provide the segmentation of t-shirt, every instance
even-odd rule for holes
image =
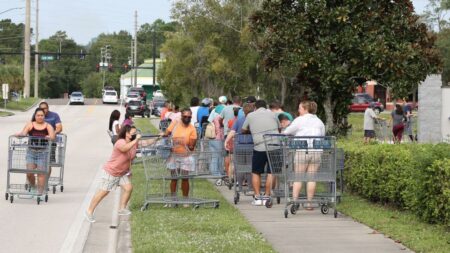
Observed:
[[[234,108],[239,107],[238,105],[233,105],[235,104],[226,106],[225,107],[220,114],[221,118],[223,119],[224,131],[225,136],[228,135],[228,134],[230,130],[228,126],[228,121],[234,118]],[[240,112],[238,115],[239,116]],[[240,111],[242,111],[241,109]]]
[[[197,114],[199,107],[200,106],[193,106],[191,107],[190,108],[190,109],[192,113],[193,116],[191,120],[191,122],[195,127],[195,125],[197,122]]]
[[[134,159],[136,153],[137,145],[136,145],[126,152],[122,152],[119,148],[127,144],[125,139],[119,139],[114,145],[113,151],[110,158],[106,163],[103,168],[109,174],[116,177],[120,177],[124,175],[129,171],[132,159]]]
[[[374,130],[374,126],[376,115],[372,108],[368,107],[365,111],[364,118],[364,130]]]
[[[166,132],[171,133],[172,138],[174,142],[173,146],[172,151],[179,154],[185,153],[188,151],[187,149],[190,145],[195,146],[195,143],[197,139],[197,132],[195,128],[191,123],[187,126],[180,122],[172,122],[167,129]]]
[[[161,111],[160,118],[160,120],[164,120],[165,119],[165,115],[168,111],[168,108],[167,107],[163,107]]]
[[[302,116],[297,117],[283,132],[283,133],[288,135],[303,136],[324,136],[325,134],[325,127],[323,122],[316,115],[308,113]]]
[[[250,130],[255,145],[253,150],[260,151],[266,151],[264,139],[265,134],[279,134],[280,123],[275,113],[271,112],[264,108],[260,108],[255,111],[248,114],[244,123],[242,127],[243,130]]]
[[[49,111],[45,117],[45,119],[44,120],[51,125],[56,132],[56,124],[62,123],[61,122],[59,115],[57,113]]]
[[[404,115],[402,114],[397,114],[395,110],[391,112],[391,114],[393,121],[393,126],[395,126],[403,123],[403,119]]]
[[[199,124],[199,128],[203,127],[201,126],[203,117],[208,117],[209,115],[209,109],[210,108],[206,107],[201,106],[198,110],[197,115],[197,123]]]
[[[115,120],[112,125],[112,134],[114,135],[118,135],[118,133],[116,131],[116,126],[120,125],[119,124],[119,121],[117,120]]]

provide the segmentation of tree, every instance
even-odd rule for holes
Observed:
[[[390,88],[396,96],[404,96],[429,74],[436,70],[440,63],[434,45],[435,37],[428,32],[426,26],[418,21],[418,16],[413,13],[412,3],[408,0],[349,0],[345,1],[327,0],[287,0],[273,1],[265,0],[260,11],[256,11],[251,18],[251,28],[257,37],[257,45],[267,72],[286,67],[296,70],[296,83],[289,87],[291,94],[305,86],[312,91],[311,97],[318,101],[321,117],[325,119],[328,133],[340,133],[347,128],[346,122],[347,108],[356,85],[351,78],[358,77],[376,80]]]
[[[160,19],[157,19],[151,24],[146,23],[142,25],[138,31],[137,37],[138,39],[138,43],[139,61],[141,62],[146,59],[149,59],[153,57],[153,36],[155,36],[156,44],[156,58],[160,58],[160,49],[161,45],[165,42],[167,37],[166,34],[167,32],[171,33],[177,30],[178,23],[173,21],[167,23]]]
[[[102,93],[102,77],[100,73],[91,72],[81,83],[81,86],[83,93],[86,97],[101,97]]]
[[[209,0],[198,1],[194,0],[177,1],[172,11],[173,17],[179,25],[176,32],[168,33],[168,37],[161,50],[166,56],[166,60],[158,74],[161,86],[170,99],[180,103],[187,103],[192,96],[199,96],[216,97],[220,95],[246,95],[255,94],[258,89],[260,79],[257,65],[259,56],[251,45],[251,35],[248,29],[248,17],[257,7],[260,1],[243,1],[231,0],[227,1]]]
[[[22,23],[17,24],[13,23],[10,19],[4,19],[0,21],[0,52],[22,52],[23,48],[24,24]],[[22,57],[21,55],[0,55],[1,62],[0,64],[20,64]]]
[[[8,65],[0,65],[0,83],[5,83],[9,84],[9,89],[12,91],[18,91],[23,89],[23,66],[10,64]]]

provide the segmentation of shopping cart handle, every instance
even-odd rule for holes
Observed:
[[[156,134],[141,134],[141,137],[144,138],[151,138],[160,137],[160,135]]]
[[[277,137],[278,136],[283,137],[288,135],[282,134],[265,134],[262,136],[272,136]]]

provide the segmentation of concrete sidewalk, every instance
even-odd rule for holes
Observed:
[[[274,204],[272,208],[267,208],[263,206],[251,206],[252,197],[244,196],[241,194],[240,201],[236,206],[251,224],[264,236],[277,252],[284,253],[300,252],[317,253],[335,252],[350,253],[379,253],[412,252],[401,244],[397,243],[372,229],[345,216],[339,214],[338,218],[334,218],[333,212],[332,208],[327,215],[323,215],[317,207],[314,211],[299,210],[295,215],[289,214],[288,218],[284,218],[284,204],[282,199],[281,204]],[[234,191],[222,186],[217,188],[233,206]]]

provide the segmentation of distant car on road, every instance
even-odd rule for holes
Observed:
[[[127,113],[133,116],[138,115],[145,117],[145,116],[150,117],[150,110],[147,105],[145,101],[141,100],[137,101],[131,101],[127,104],[126,109],[126,113]]]
[[[128,92],[128,93],[125,99],[125,103],[127,104],[131,101],[140,101],[141,99],[140,95],[138,94],[140,93],[134,92]]]
[[[105,86],[102,90],[102,95],[104,95],[106,91],[115,91],[114,87],[110,86]]]
[[[70,96],[69,104],[71,105],[74,104],[79,104],[84,105],[85,100],[84,99],[84,94],[83,96],[82,92],[76,91],[77,92],[72,92]]]
[[[103,104],[110,103],[117,104],[118,102],[117,92],[113,90],[106,90],[102,97],[102,100]]]
[[[374,103],[374,112],[378,114],[384,110],[384,106],[380,102],[374,101],[374,100],[369,94],[365,93],[356,93],[349,108],[351,112],[363,112],[369,107],[370,103]]]
[[[153,92],[153,97],[156,98],[163,98],[164,97],[162,91],[160,90],[155,90],[157,91]]]
[[[142,100],[146,101],[146,98],[147,94],[143,88],[139,87],[134,87],[130,88],[129,92],[135,92],[139,93],[140,96]]]
[[[151,108],[152,108],[151,114],[159,117],[161,115],[161,111],[164,106],[164,103],[167,101],[164,99],[154,99],[151,104]]]

